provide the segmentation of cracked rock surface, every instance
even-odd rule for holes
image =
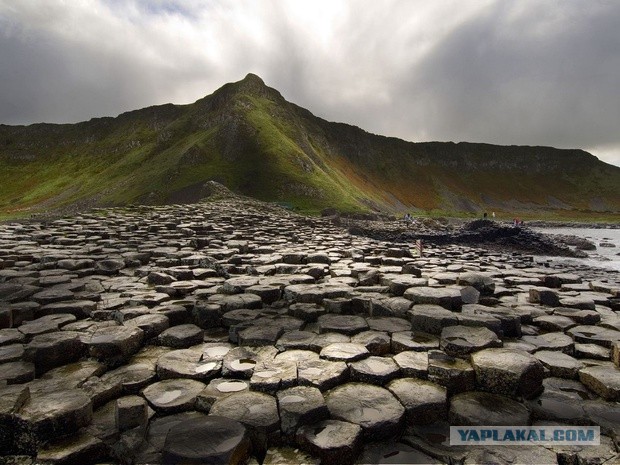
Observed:
[[[325,219],[301,217],[278,207],[243,198],[226,198],[197,204],[103,209],[53,221],[0,224],[0,462],[21,464],[258,463],[482,463],[617,463],[620,434],[620,286],[618,274],[570,265],[537,266],[532,257],[463,245],[428,246],[420,258],[411,242],[387,242],[352,234]],[[538,446],[523,448],[488,447],[484,449],[449,447],[449,425],[540,424],[599,425],[602,443],[597,449]]]

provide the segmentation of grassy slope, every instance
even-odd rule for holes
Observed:
[[[382,185],[404,203],[429,211],[436,210],[438,214],[480,213],[484,210],[532,215],[619,220],[620,216],[620,168],[601,162],[591,155],[579,150],[561,150],[545,147],[492,146],[487,144],[451,143],[409,143],[396,139],[368,134],[357,128],[318,120],[318,124],[323,132],[326,142],[353,166],[358,175],[378,183],[388,181]]]
[[[265,200],[281,202],[312,214],[328,207],[351,211],[367,209],[369,205],[398,210],[416,209],[431,214],[478,214],[482,208],[508,214],[529,212],[529,216],[576,217],[619,220],[620,216],[620,168],[609,166],[580,151],[565,151],[536,147],[502,147],[480,144],[425,143],[413,144],[396,139],[372,135],[352,126],[325,122],[301,108],[285,101],[278,92],[265,86],[259,78],[250,75],[243,81],[228,85],[190,106],[163,105],[124,114],[116,118],[104,118],[74,125],[35,125],[27,127],[0,127],[0,215],[16,216],[41,208],[61,207],[78,202],[101,205],[118,205],[143,202],[164,204],[185,188],[214,179],[239,192]]]
[[[229,135],[218,124],[199,128],[195,123],[197,109],[189,107],[177,109],[170,119],[160,118],[155,107],[151,115],[139,110],[122,116],[123,121],[100,119],[77,125],[39,125],[35,136],[25,128],[0,127],[0,137],[5,139],[5,151],[0,150],[0,176],[6,181],[0,184],[0,211],[7,215],[18,215],[22,212],[30,212],[39,205],[61,207],[85,198],[96,199],[96,204],[113,205],[135,202],[166,202],[173,192],[213,178],[233,189],[261,199],[286,203],[305,211],[316,212],[330,205],[342,210],[360,210],[358,199],[367,197],[363,192],[349,188],[347,178],[324,162],[317,164],[314,160],[325,158],[316,152],[314,159],[307,156],[287,134],[291,129],[285,117],[272,118],[270,114],[278,111],[277,104],[267,98],[236,91],[228,99],[224,114],[225,126],[236,118],[246,132]],[[228,143],[236,146],[232,153],[223,153],[222,146]],[[210,112],[219,113],[217,107]]]

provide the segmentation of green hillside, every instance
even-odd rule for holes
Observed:
[[[542,147],[511,147],[463,143],[414,143],[373,135],[353,126],[328,122],[287,101],[275,90],[266,86],[259,77],[249,74],[244,80],[224,86],[212,94],[190,105],[162,105],[126,113],[114,118],[100,118],[72,125],[39,124],[28,126],[0,126],[0,217],[27,215],[44,210],[144,203],[174,203],[200,200],[206,180],[216,180],[234,191],[268,201],[279,202],[310,214],[329,207],[345,211],[378,210],[393,212],[413,211],[456,214],[478,213],[483,210],[534,215],[614,219],[620,217],[620,168],[605,164],[586,152]]]

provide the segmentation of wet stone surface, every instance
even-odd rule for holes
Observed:
[[[497,347],[501,346],[501,341],[494,332],[484,327],[450,326],[443,329],[441,334],[440,347],[448,355],[464,357],[473,352],[492,347]]]
[[[182,421],[168,432],[163,449],[163,463],[170,464],[193,463],[219,463],[242,464],[250,457],[251,444],[246,429],[242,424],[228,418],[214,416],[209,416]]]
[[[296,386],[291,388],[279,391],[277,396],[280,416],[282,422],[281,427],[283,434],[288,435],[294,435],[300,426],[306,424],[312,424],[326,419],[330,416],[322,393],[316,387]]]
[[[431,382],[414,378],[400,378],[389,383],[387,387],[397,398],[406,409],[407,424],[427,424],[442,420],[446,418],[447,410],[447,390],[443,387]]]
[[[175,413],[186,410],[194,410],[197,395],[205,388],[205,385],[199,381],[187,379],[168,379],[150,385],[142,391],[143,395],[155,411],[160,411],[166,413]]]
[[[511,463],[594,463],[598,456],[613,464],[620,430],[620,322],[617,274],[565,264],[539,266],[528,256],[467,246],[425,244],[424,256],[419,258],[412,242],[386,242],[351,234],[328,219],[302,217],[278,207],[234,196],[197,204],[98,210],[58,220],[0,224],[0,450],[15,463],[325,463]],[[445,445],[448,425],[532,424],[538,422],[601,426],[601,446],[594,451],[542,447],[462,449]]]
[[[533,356],[526,352],[508,349],[487,349],[471,354],[471,361],[476,373],[476,383],[483,390],[513,397],[520,397],[531,398],[542,392],[543,388],[542,383],[544,372],[542,363]]]
[[[303,426],[299,428],[296,434],[296,440],[302,449],[320,458],[322,463],[331,464],[352,464],[362,448],[362,428],[358,425],[347,422],[335,420],[326,420],[315,424]]]
[[[456,395],[450,400],[449,418],[451,425],[490,426],[513,425],[524,426],[529,425],[529,410],[522,404],[505,396],[481,392],[467,392]]]
[[[347,421],[361,426],[365,436],[369,438],[385,438],[397,435],[403,426],[403,417],[405,410],[401,403],[395,398],[391,392],[383,388],[363,383],[348,383],[332,390],[326,394],[326,403],[332,417],[343,421]]]
[[[320,353],[320,357],[332,361],[354,362],[365,358],[369,356],[369,353],[365,346],[359,344],[346,342],[344,343],[333,343],[323,348]]]
[[[400,371],[399,365],[390,358],[384,357],[372,356],[360,361],[349,364],[351,380],[373,384],[382,385],[398,376]]]

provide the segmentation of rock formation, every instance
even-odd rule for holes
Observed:
[[[417,256],[412,242],[385,242],[349,233],[326,219],[300,217],[279,207],[245,199],[223,198],[200,204],[106,209],[48,222],[0,224],[0,451],[7,463],[37,464],[142,463],[392,463],[485,463],[492,456],[496,463],[592,463],[593,455],[608,464],[620,462],[616,446],[620,431],[620,375],[618,343],[620,336],[620,285],[616,274],[536,266],[528,256],[462,245],[438,245]],[[595,448],[546,447],[466,449],[447,446],[448,425],[549,424],[601,426],[602,442]]]

